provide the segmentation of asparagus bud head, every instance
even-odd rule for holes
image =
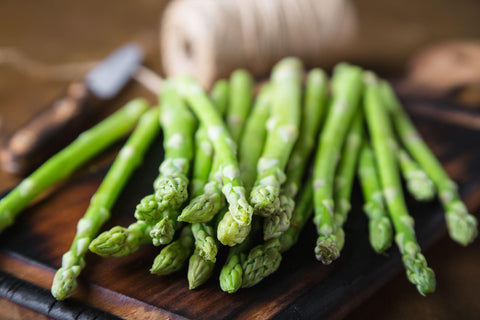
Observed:
[[[71,267],[63,268],[63,267],[59,269],[56,273],[54,277],[53,284],[51,290],[52,295],[58,300],[63,300],[70,297],[73,292],[77,286],[77,282],[76,280],[81,271],[81,267],[77,266],[73,266]]]
[[[194,253],[189,260],[189,266],[187,276],[189,284],[189,289],[192,290],[198,287],[203,284],[209,279],[212,274],[214,270],[215,263],[211,261],[205,259],[196,253]]]
[[[127,241],[128,233],[127,229],[119,226],[115,226],[115,227],[109,230],[104,232],[98,236],[91,242],[89,246],[89,250],[94,253],[103,257],[109,257],[113,256],[120,257],[128,255],[132,250],[125,247]]]
[[[410,282],[416,285],[418,292],[424,296],[435,291],[436,285],[435,275],[433,270],[427,266],[426,258],[420,253],[420,248],[414,243],[410,243],[405,244],[404,251],[402,258],[403,262],[406,268],[406,273],[408,278]]]
[[[136,206],[136,210],[134,214],[135,218],[138,220],[144,221],[148,223],[151,223],[159,219],[161,215],[161,211],[159,209],[158,203],[155,199],[155,195],[148,195],[142,199],[140,203]]]
[[[250,196],[250,200],[254,208],[254,212],[258,215],[265,217],[271,216],[273,214],[279,209],[280,205],[279,197],[280,189],[275,187],[262,185],[261,184],[254,187],[252,191]]]
[[[163,211],[168,208],[176,209],[180,207],[182,203],[186,201],[188,197],[188,184],[189,180],[184,174],[179,173],[164,176],[160,176],[154,183],[155,193],[155,199],[158,203],[159,210]]]
[[[317,260],[321,261],[322,263],[326,265],[330,264],[340,256],[340,251],[339,249],[337,235],[335,234],[331,234],[327,236],[321,234],[317,239],[315,250],[315,255]]]
[[[236,220],[235,221],[230,213],[228,211],[218,225],[217,232],[217,237],[220,242],[225,245],[232,246],[242,243],[248,235],[251,229],[251,224],[245,225],[240,225]]]
[[[454,201],[450,201],[447,207],[446,216],[446,221],[450,235],[454,240],[461,244],[465,246],[471,243],[475,239],[478,234],[478,223],[475,217],[469,214],[463,202],[458,200]]]
[[[219,280],[221,289],[225,292],[232,293],[236,292],[240,288],[242,284],[243,274],[242,262],[246,257],[242,254],[237,254],[231,256],[221,270]]]
[[[152,243],[156,246],[164,245],[170,243],[173,239],[175,232],[175,228],[171,221],[168,217],[164,217],[163,219],[156,224],[154,226],[150,232],[150,236],[152,239]]]
[[[277,270],[280,265],[282,257],[279,251],[280,243],[278,239],[272,239],[261,245],[259,245],[252,249],[248,255],[242,266],[244,271],[242,287],[247,288],[253,286]]]

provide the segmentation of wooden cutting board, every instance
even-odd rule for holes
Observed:
[[[346,244],[340,259],[330,266],[324,266],[314,259],[315,230],[312,224],[307,225],[297,245],[284,255],[280,269],[255,287],[230,295],[222,292],[218,286],[218,270],[205,286],[189,292],[185,269],[166,278],[149,274],[148,270],[159,249],[152,246],[145,246],[129,257],[103,259],[89,253],[86,266],[80,278],[79,287],[72,299],[58,303],[50,294],[49,289],[55,272],[61,263],[61,256],[69,247],[73,238],[77,222],[88,206],[89,200],[99,185],[107,169],[91,166],[87,173],[74,178],[24,212],[14,226],[0,235],[0,297],[56,319],[263,319],[271,318],[284,319],[341,318],[403,269],[396,248],[392,248],[386,256],[377,256],[368,244],[367,221],[361,208],[362,202],[358,184],[353,189],[353,206],[346,228]],[[414,119],[420,131],[453,178],[460,183],[460,190],[471,211],[480,206],[480,154],[475,151],[480,142],[480,134],[472,130],[419,116]],[[151,191],[151,185],[157,174],[157,167],[162,159],[161,139],[157,139],[144,164],[134,175],[112,212],[113,217],[103,229],[119,224],[126,225],[133,221],[132,213],[137,202]],[[445,234],[443,211],[437,203],[417,203],[408,198],[410,211],[415,218],[417,235],[423,247],[430,245]],[[449,106],[416,101],[407,103],[410,111],[420,104],[429,108],[435,107],[440,112],[454,110]],[[226,252],[221,252],[219,262],[223,261]]]

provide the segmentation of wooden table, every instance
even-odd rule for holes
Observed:
[[[0,4],[0,46],[13,46],[40,60],[52,63],[63,63],[99,59],[116,47],[130,40],[139,41],[147,50],[146,63],[155,70],[160,70],[157,45],[157,29],[159,16],[167,1],[156,0],[101,2],[90,0],[67,5],[62,1],[52,1],[36,2],[3,0]],[[451,2],[446,0],[438,1],[434,13],[430,9],[432,4],[428,1],[405,0],[401,6],[393,0],[378,2],[371,0],[358,1],[364,38],[356,53],[350,53],[351,60],[385,71],[399,71],[406,59],[418,46],[432,40],[455,37],[480,36],[479,3],[473,0]],[[347,319],[471,319],[479,316],[480,308],[477,302],[480,285],[480,240],[466,248],[461,248],[448,239],[444,239],[425,253],[426,257],[437,274],[438,288],[436,293],[426,298],[421,297],[402,274],[375,294],[359,308],[349,315]],[[26,77],[7,67],[0,65],[0,132],[7,133],[11,131],[53,98],[66,84],[62,81],[46,81],[42,79]],[[0,298],[0,319],[41,319],[43,317]],[[13,186],[19,180],[0,171],[0,190]],[[148,95],[143,89],[137,87],[132,89],[125,99],[139,94]],[[389,43],[391,32],[396,33],[398,42]],[[386,24],[384,28],[375,27],[380,23]]]

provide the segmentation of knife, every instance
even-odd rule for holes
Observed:
[[[118,94],[125,86],[133,76],[143,60],[143,54],[141,49],[138,45],[131,43],[116,50],[103,60],[80,81],[76,81],[68,85],[64,93],[30,119],[12,134],[0,152],[0,158],[4,171],[15,174],[25,174],[30,172],[73,140],[82,132],[92,125],[93,115],[106,103]]]

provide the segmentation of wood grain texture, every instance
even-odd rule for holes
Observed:
[[[103,259],[91,254],[87,256],[87,266],[81,276],[78,290],[70,301],[59,303],[61,312],[51,308],[52,299],[49,290],[55,270],[60,266],[62,253],[68,248],[74,235],[76,223],[87,208],[89,200],[100,183],[107,167],[97,168],[76,177],[24,212],[15,225],[0,236],[0,268],[7,282],[12,280],[17,291],[26,285],[41,298],[35,310],[56,319],[64,319],[66,314],[85,313],[106,311],[109,317],[117,316],[126,319],[306,319],[323,317],[341,318],[395,275],[402,270],[399,256],[395,248],[389,251],[387,257],[375,255],[368,242],[367,235],[367,221],[361,210],[362,202],[358,186],[354,188],[353,210],[345,228],[347,236],[345,248],[341,258],[332,266],[323,266],[314,259],[313,248],[315,241],[315,231],[313,225],[307,225],[298,245],[285,254],[279,271],[254,288],[242,290],[234,295],[224,294],[218,287],[218,269],[214,277],[204,287],[189,292],[185,269],[169,277],[161,277],[149,274],[148,270],[159,249],[152,246],[145,246],[129,257]],[[480,169],[475,166],[480,160],[480,155],[472,151],[480,141],[473,139],[470,130],[437,122],[415,119],[419,128],[446,168],[462,186],[461,192],[466,195],[479,190]],[[132,214],[137,201],[150,191],[157,167],[162,158],[161,139],[158,139],[148,154],[145,163],[135,174],[113,210],[113,217],[104,229],[117,224],[126,225],[133,220]],[[419,241],[425,246],[430,244],[446,233],[442,210],[437,203],[419,204],[409,200],[409,206],[415,219]],[[471,210],[479,206],[478,197],[468,197],[467,201]],[[12,288],[6,293],[0,289],[0,296],[13,300]],[[225,258],[225,252],[221,252],[219,263]]]

